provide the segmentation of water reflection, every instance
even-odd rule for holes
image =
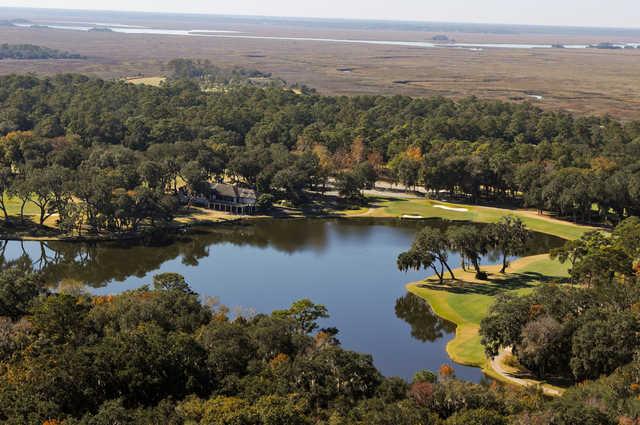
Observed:
[[[437,316],[425,300],[411,293],[407,293],[406,295],[396,300],[395,311],[396,316],[408,323],[411,327],[411,335],[416,339],[425,342],[432,342],[454,332],[456,327],[453,323],[444,320]]]
[[[391,220],[377,220],[363,219],[346,221],[336,220],[268,220],[242,225],[229,225],[212,228],[200,228],[185,236],[178,237],[173,243],[160,246],[144,246],[139,244],[110,242],[92,243],[0,241],[0,267],[7,258],[14,259],[23,255],[28,257],[36,270],[45,272],[49,281],[54,283],[71,277],[92,287],[102,287],[113,281],[121,282],[133,276],[142,277],[169,261],[180,257],[183,266],[197,267],[202,259],[215,255],[216,245],[227,244],[240,247],[245,246],[274,250],[290,254],[310,251],[318,255],[325,253],[333,244],[331,238],[338,239],[340,244],[357,245],[364,247],[377,236],[373,230],[377,226],[392,228],[396,238],[411,239],[417,230],[426,225],[443,228],[456,224],[435,220],[426,222]],[[558,238],[534,233],[527,250],[531,253],[545,252],[561,243]],[[488,253],[483,263],[495,263],[500,257],[495,253]],[[409,240],[402,249],[408,248]]]

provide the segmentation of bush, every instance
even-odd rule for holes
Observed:
[[[468,410],[455,414],[449,418],[446,422],[447,425],[506,425],[507,423],[506,419],[501,415],[491,410],[482,408],[480,409]]]
[[[515,355],[508,354],[504,356],[504,358],[503,363],[507,366],[511,367],[515,369],[519,369],[523,367],[522,366]]]
[[[255,205],[257,211],[260,212],[268,212],[273,208],[274,196],[270,194],[261,194],[258,198]]]
[[[476,279],[484,281],[488,280],[488,276],[487,272],[483,271],[480,271],[476,273],[475,277]]]
[[[438,376],[434,373],[426,369],[416,372],[413,377],[413,382],[421,382],[436,383],[438,380]]]

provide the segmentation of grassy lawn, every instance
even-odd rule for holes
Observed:
[[[126,81],[133,84],[139,84],[153,86],[158,87],[167,79],[164,77],[134,77],[132,78],[127,78]]]
[[[4,200],[9,216],[19,217],[20,214],[21,200],[17,198],[10,197],[5,194],[4,196]],[[24,212],[25,216],[32,216],[39,215],[40,212],[38,207],[32,202],[27,202],[25,206]]]
[[[577,225],[572,223],[555,219],[548,216],[539,216],[534,212],[526,210],[511,210],[498,208],[448,203],[425,199],[372,198],[370,198],[370,208],[351,211],[342,214],[346,216],[390,217],[417,216],[424,218],[440,218],[449,220],[468,221],[487,223],[495,222],[505,215],[514,215],[519,217],[531,230],[556,236],[566,239],[577,239],[587,231],[595,229],[585,226]]]
[[[465,272],[460,269],[454,270],[457,280],[441,285],[433,278],[407,285],[408,290],[426,300],[437,315],[457,325],[456,336],[447,346],[447,352],[456,363],[487,368],[488,362],[484,354],[484,349],[480,342],[479,329],[481,320],[485,317],[496,296],[501,293],[526,294],[542,283],[567,277],[567,267],[551,259],[545,254],[520,259],[513,262],[505,275],[499,274],[499,266],[484,266],[483,270],[489,272],[489,281],[477,281],[472,272]]]

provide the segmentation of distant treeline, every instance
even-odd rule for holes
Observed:
[[[85,59],[86,57],[78,54],[61,51],[41,46],[29,44],[7,44],[5,43],[0,45],[0,59],[25,59],[29,60],[38,59]]]

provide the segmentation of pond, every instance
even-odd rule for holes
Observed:
[[[217,297],[234,311],[263,312],[286,308],[295,300],[308,298],[327,307],[331,316],[321,324],[340,329],[338,337],[346,349],[372,354],[376,365],[385,375],[410,379],[418,369],[436,370],[444,363],[452,363],[445,351],[446,344],[453,336],[455,326],[435,316],[426,303],[406,291],[405,284],[425,277],[425,272],[400,273],[396,267],[396,256],[408,248],[421,226],[447,226],[442,221],[380,220],[351,219],[347,220],[269,220],[199,229],[168,246],[127,246],[111,243],[85,244],[57,242],[5,242],[4,257],[7,261],[27,253],[36,268],[42,269],[50,282],[66,286],[85,286],[93,294],[114,294],[149,283],[154,273],[175,272],[184,275],[193,289],[203,296]],[[559,238],[535,233],[528,247],[529,254],[545,252],[562,243]],[[480,369],[454,365],[459,378],[479,382],[483,377]],[[451,254],[451,264],[459,266],[459,257]],[[485,258],[484,263],[495,262],[495,258]]]

